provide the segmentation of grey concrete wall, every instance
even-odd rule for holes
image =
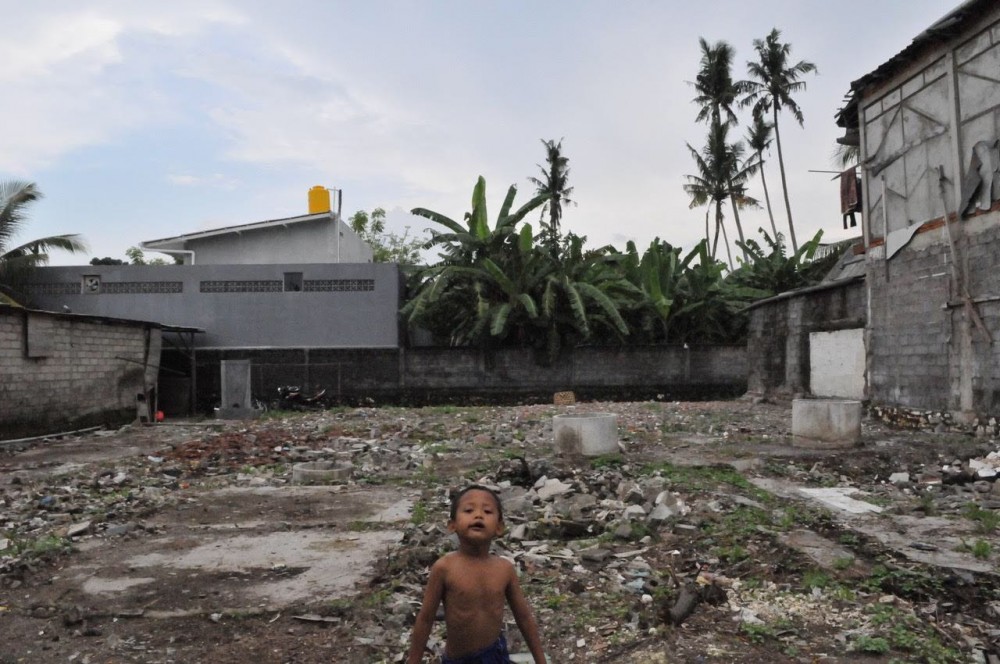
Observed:
[[[429,403],[442,400],[496,400],[534,398],[547,402],[555,391],[574,390],[584,397],[617,399],[640,398],[692,398],[742,395],[746,387],[746,349],[739,346],[717,346],[686,349],[676,346],[631,348],[579,348],[548,368],[537,365],[532,350],[506,349],[486,355],[475,349],[437,348],[337,350],[329,349],[200,351],[198,358],[199,411],[207,411],[219,397],[219,361],[226,359],[250,359],[253,397],[266,400],[273,398],[279,385],[298,385],[310,390],[325,388],[332,397],[347,402],[363,402],[366,398],[394,402]]]
[[[136,419],[136,394],[149,394],[156,384],[160,345],[160,328],[139,322],[113,322],[93,320],[80,316],[54,314],[0,306],[0,440],[74,429],[99,424],[120,424]]]
[[[866,294],[864,282],[855,281],[833,288],[811,291],[772,299],[755,307],[750,313],[747,348],[747,380],[748,392],[755,395],[787,397],[810,394],[810,333],[863,328],[865,324]]]
[[[237,265],[313,263],[368,263],[372,261],[372,248],[363,241],[342,220],[332,221],[328,216],[314,221],[304,221],[284,226],[276,226],[191,240],[185,242],[185,249],[195,251],[195,265]]]
[[[1000,414],[1000,348],[995,348],[978,328],[955,289],[950,252],[943,227],[919,235],[893,259],[871,270],[871,318],[869,334],[869,389],[874,400],[888,405],[937,410],[974,411],[983,414]],[[992,213],[964,222],[956,242],[956,254],[968,270],[969,289],[976,311],[993,339],[1000,333],[1000,272],[996,268],[996,249],[1000,242],[1000,214]]]
[[[68,307],[71,312],[155,321],[204,329],[195,339],[199,347],[230,348],[259,347],[295,348],[310,347],[341,348],[398,347],[401,279],[396,264],[358,264],[218,265],[124,266],[83,266],[39,268],[28,291],[34,307],[56,311]],[[303,291],[285,291],[285,273],[302,273]],[[93,291],[89,278],[100,279]]]

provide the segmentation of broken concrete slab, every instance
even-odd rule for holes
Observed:
[[[813,500],[830,509],[833,515],[846,523],[851,529],[873,538],[882,544],[914,561],[939,567],[995,575],[999,573],[992,562],[975,558],[964,543],[973,536],[973,525],[968,521],[937,517],[884,514],[879,506],[849,498],[850,494],[859,493],[855,488],[812,488],[777,479],[752,478],[751,482],[759,487],[785,497]]]
[[[796,497],[814,500],[840,513],[853,514],[878,513],[883,511],[880,506],[849,497],[862,492],[854,487],[808,487],[779,479],[769,478],[750,478],[751,483],[767,491],[786,497],[792,498]]]
[[[854,574],[861,575],[867,573],[866,567],[857,562],[856,557],[852,551],[810,530],[796,530],[780,534],[779,539],[782,543],[799,551],[811,558],[816,564],[825,569],[841,571],[849,568]]]

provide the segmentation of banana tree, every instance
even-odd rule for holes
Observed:
[[[648,342],[670,342],[670,326],[681,285],[685,274],[699,251],[697,247],[681,259],[681,248],[672,247],[668,242],[655,238],[640,257],[634,243],[628,242],[623,267],[626,278],[640,289],[641,295],[630,312],[633,322],[633,334]]]
[[[726,270],[725,264],[711,258],[706,242],[702,241],[693,251],[696,261],[690,264],[678,286],[671,326],[671,334],[675,342],[707,344],[712,343],[730,343],[744,338],[747,320],[746,305],[761,296],[761,291],[744,286],[724,277]]]
[[[631,331],[622,314],[639,295],[639,291],[624,275],[620,266],[625,257],[609,246],[589,251],[583,251],[586,238],[570,233],[565,236],[565,250],[556,270],[547,277],[542,298],[541,322],[545,328],[546,361],[554,361],[562,347],[587,342],[624,341]]]
[[[545,203],[547,195],[537,195],[515,211],[511,212],[517,190],[515,184],[509,187],[493,228],[489,226],[486,196],[486,181],[481,175],[472,192],[471,210],[464,215],[464,225],[440,213],[419,207],[411,210],[412,214],[424,217],[445,227],[447,232],[430,229],[431,238],[424,247],[428,249],[437,246],[441,248],[443,261],[452,264],[470,266],[477,264],[481,259],[503,257],[505,249],[516,243],[517,230],[516,226],[527,214]]]
[[[748,239],[742,246],[749,259],[729,277],[735,283],[759,290],[766,297],[812,284],[818,282],[828,272],[839,257],[838,252],[831,252],[830,256],[822,260],[813,260],[822,236],[822,230],[818,231],[811,239],[802,245],[790,255],[786,255],[786,246],[780,233],[773,239],[762,227],[760,231],[768,248],[767,252],[756,240]]]
[[[523,338],[526,321],[538,316],[538,305],[533,298],[531,283],[544,275],[547,269],[533,244],[531,226],[526,224],[519,231],[516,226],[530,212],[544,203],[547,197],[538,195],[512,213],[516,187],[509,188],[492,229],[488,221],[485,179],[480,176],[473,190],[471,211],[465,214],[463,225],[444,215],[424,208],[415,208],[412,213],[429,219],[445,227],[446,231],[431,230],[431,238],[424,247],[441,247],[442,261],[418,272],[413,296],[400,312],[411,325],[422,325],[453,345],[490,345],[504,341],[516,329]]]

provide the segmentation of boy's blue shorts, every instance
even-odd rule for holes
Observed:
[[[509,654],[507,645],[504,634],[502,632],[496,642],[490,646],[480,651],[457,658],[450,658],[443,656],[441,660],[441,664],[510,664]]]

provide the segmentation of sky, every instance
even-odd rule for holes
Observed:
[[[307,213],[307,190],[315,184],[342,190],[344,216],[378,207],[388,210],[389,230],[419,237],[436,224],[407,212],[418,206],[462,220],[478,175],[486,179],[491,221],[510,185],[518,186],[517,204],[529,200],[544,157],[543,139],[563,140],[575,204],[564,209],[563,229],[586,236],[588,248],[634,241],[641,252],[655,237],[691,249],[704,233],[704,209],[689,209],[685,175],[697,172],[686,145],[701,149],[708,128],[695,122],[694,81],[700,56],[698,38],[727,41],[736,51],[734,78],[743,78],[756,40],[776,26],[792,47],[791,59],[814,62],[819,71],[796,98],[805,117],[802,128],[788,114],[779,117],[793,218],[800,243],[822,229],[824,242],[858,234],[841,228],[838,184],[826,170],[833,170],[838,129],[834,118],[852,83],[904,48],[915,36],[958,5],[958,0],[620,0],[284,0],[172,0],[168,2],[44,0],[0,3],[7,27],[0,43],[0,178],[34,181],[45,197],[31,206],[22,240],[78,232],[90,246],[86,255],[52,254],[52,265],[84,264],[93,256],[121,258],[140,241]],[[779,231],[788,227],[780,194],[777,153],[772,150],[765,170]],[[750,237],[771,224],[764,208],[740,215]],[[751,180],[749,195],[764,199],[759,177]]]

